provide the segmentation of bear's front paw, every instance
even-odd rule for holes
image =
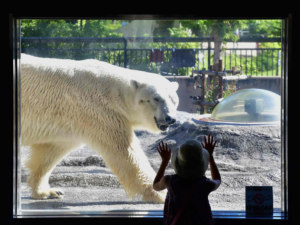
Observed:
[[[58,198],[62,198],[64,194],[62,190],[54,188],[49,188],[51,189],[46,189],[37,191],[32,193],[32,198],[37,199],[47,199]]]

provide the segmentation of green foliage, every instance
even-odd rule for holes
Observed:
[[[177,28],[175,27],[173,28],[169,28],[170,33],[170,37],[196,37],[195,33],[194,35],[192,31],[192,30],[186,27],[180,26],[182,27]],[[192,49],[195,48],[199,48],[200,46],[200,44],[198,43],[187,42],[184,42],[180,43],[173,43],[171,47],[170,44],[167,44],[166,47],[179,48],[188,48]]]
[[[206,27],[206,35],[212,36],[216,37],[216,36],[222,39],[223,42],[224,40],[225,39],[230,39],[233,41],[237,41],[239,37],[236,35],[235,31],[238,29],[242,29],[246,28],[246,22],[242,20],[206,20],[205,19],[204,24]]]
[[[235,41],[239,38],[236,34],[236,30],[248,30],[250,36],[280,37],[281,33],[281,20],[182,20],[178,21],[174,20],[155,20],[155,25],[152,34],[146,34],[146,36],[167,37],[188,37],[211,36],[215,35],[217,33],[219,37]],[[121,29],[134,21],[112,20],[57,20],[39,19],[35,20],[25,19],[22,22],[22,33],[24,37],[119,37],[123,36]]]
[[[208,36],[207,30],[206,20],[182,20],[181,23],[183,27],[185,27],[189,28],[192,32],[194,34],[199,37],[200,36]]]
[[[121,21],[101,20],[47,20],[43,19],[33,20],[28,20],[26,19],[21,21],[21,29],[23,37],[120,37],[123,35],[117,30],[122,26]]]
[[[252,36],[272,37],[279,37],[281,36],[282,28],[282,21],[280,20],[247,20],[247,28],[249,31],[249,35]]]

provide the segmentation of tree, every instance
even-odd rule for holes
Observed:
[[[279,37],[281,36],[282,28],[282,21],[280,20],[248,20],[247,23],[247,30],[249,31],[249,35],[251,36],[272,37]]]
[[[229,39],[235,41],[237,41],[239,37],[236,33],[236,29],[242,29],[246,28],[247,20],[182,20],[180,22],[180,30],[188,29],[193,33],[189,36],[198,36],[213,37],[214,41],[214,64],[218,63],[221,55],[222,45],[225,41],[225,39]],[[168,27],[171,36],[178,28]],[[166,28],[166,23],[163,23],[164,28]],[[173,25],[172,23],[168,23],[169,26]],[[158,30],[160,26],[160,22],[159,23]]]
[[[214,64],[217,65],[221,57],[222,45],[225,41],[225,39],[229,39],[235,41],[239,40],[239,36],[234,32],[239,28],[241,29],[245,28],[246,23],[242,20],[206,20],[205,19],[204,24],[207,30],[208,35],[214,38]]]
[[[121,21],[101,20],[47,20],[45,19],[29,20],[26,19],[21,21],[21,30],[24,37],[119,37],[123,35],[117,30],[122,26]]]

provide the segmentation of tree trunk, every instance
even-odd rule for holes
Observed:
[[[218,31],[217,29],[214,33],[214,61],[213,70],[215,71],[219,71],[219,60],[221,59],[221,55],[222,39],[219,35]],[[218,97],[220,92],[219,77],[214,76],[212,80],[213,84],[212,96],[213,100],[216,100]]]
[[[213,68],[216,72],[218,68],[217,63],[218,65],[220,58],[221,60],[221,52],[222,40],[221,36],[220,38],[217,30],[214,34],[214,65],[215,67]]]

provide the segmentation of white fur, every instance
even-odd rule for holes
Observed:
[[[87,60],[77,61],[73,60],[40,58],[21,54],[21,115],[22,145],[31,147],[32,153],[27,165],[31,173],[28,184],[32,187],[32,198],[44,198],[61,197],[60,190],[50,188],[48,181],[51,172],[58,162],[71,150],[83,143],[95,150],[102,156],[106,164],[117,177],[130,197],[142,195],[144,201],[164,202],[164,196],[151,188],[155,173],[140,146],[139,141],[134,133],[134,129],[141,128],[154,132],[160,132],[156,124],[166,124],[166,115],[174,117],[178,103],[178,97],[176,93],[179,84],[169,81],[160,75],[127,69],[111,65],[107,63],[95,60]]]

